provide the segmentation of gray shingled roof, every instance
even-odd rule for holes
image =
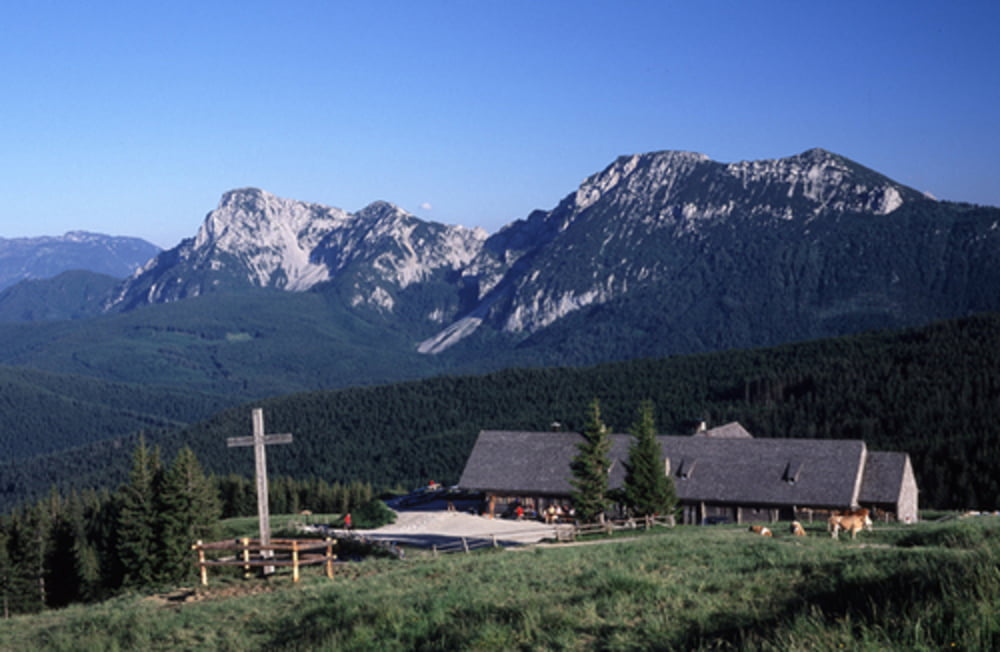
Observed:
[[[584,440],[578,433],[556,432],[482,431],[475,444],[459,482],[459,487],[477,490],[545,495],[549,494],[564,495],[569,494],[572,488],[569,482],[571,462],[578,452],[577,445]]]
[[[693,436],[702,437],[729,438],[752,438],[752,436],[742,425],[737,422],[733,422],[709,429],[696,431]]]
[[[858,440],[821,440],[658,436],[665,455],[668,459],[678,496],[681,500],[741,504],[840,507],[855,504],[855,493],[865,454],[865,443]],[[570,465],[583,438],[577,433],[543,432],[482,431],[477,440],[459,483],[462,488],[517,494],[540,495],[567,495],[572,491]],[[610,435],[612,466],[608,484],[613,488],[622,486],[629,447],[634,439],[629,435]]]
[[[856,487],[865,453],[865,443],[854,440],[752,439],[721,439],[671,436],[659,438],[665,454],[669,459],[677,494],[681,500],[764,505],[843,506],[854,504]]]
[[[870,504],[878,503],[889,504],[894,504],[898,502],[901,491],[908,454],[897,452],[869,452],[864,472],[861,491],[859,497],[859,501]]]

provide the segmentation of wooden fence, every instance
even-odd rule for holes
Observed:
[[[326,577],[333,579],[333,564],[337,557],[332,550],[338,541],[334,539],[277,539],[265,546],[259,540],[244,538],[236,540],[205,543],[198,541],[191,548],[196,552],[202,585],[207,585],[207,569],[211,566],[239,566],[244,568],[244,577],[250,577],[252,567],[265,567],[288,566],[292,568],[294,582],[300,582],[300,566],[325,564]],[[234,555],[211,558],[209,556],[228,552]]]
[[[458,552],[463,552],[468,553],[472,551],[487,548],[496,548],[500,547],[498,540],[496,535],[492,535],[488,538],[476,537],[460,537],[460,539],[446,544],[440,545],[435,544],[431,546],[433,556],[436,558],[439,554],[446,554]]]
[[[560,542],[567,542],[574,541],[581,536],[600,534],[609,535],[616,531],[643,530],[648,530],[655,526],[664,527],[674,527],[675,519],[671,517],[646,517],[638,519],[608,520],[603,523],[587,524],[558,524],[554,526],[555,539]],[[480,537],[476,538],[462,537],[455,541],[442,545],[432,545],[432,551],[433,555],[461,552],[467,553],[486,548],[497,548],[502,547],[496,534],[486,538]],[[507,536],[518,534],[507,532]]]
[[[572,541],[581,536],[597,534],[609,535],[616,531],[648,530],[655,526],[666,527],[672,527],[676,524],[673,516],[661,517],[646,516],[635,519],[607,520],[602,523],[597,523],[577,525],[570,529],[557,529],[557,536],[559,541]]]

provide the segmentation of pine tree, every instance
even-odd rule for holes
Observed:
[[[608,429],[601,419],[599,403],[596,398],[590,403],[587,423],[583,431],[584,441],[578,444],[578,453],[571,465],[573,476],[571,483],[575,489],[572,495],[574,506],[580,520],[584,522],[602,521],[607,504],[610,441],[608,437]]]
[[[676,495],[672,480],[665,472],[661,447],[656,438],[652,403],[644,400],[639,411],[639,419],[633,426],[631,433],[635,439],[629,451],[624,490],[625,502],[635,516],[644,516],[672,513],[676,505]]]
[[[19,510],[10,517],[8,533],[9,537],[8,543],[10,572],[8,589],[9,595],[9,608],[12,613],[33,613],[42,610],[46,605],[45,565],[48,546],[49,524],[45,509],[40,502],[30,507]]]
[[[49,543],[46,558],[46,603],[52,607],[62,607],[80,599],[82,583],[76,572],[74,552],[78,530],[77,524],[84,518],[76,495],[64,500],[53,486],[48,499],[43,504],[48,511],[50,523]]]
[[[157,559],[160,518],[158,513],[157,494],[160,488],[162,471],[157,450],[151,451],[146,445],[144,437],[140,437],[139,443],[134,452],[129,482],[121,487],[118,493],[118,509],[117,554],[122,567],[124,586],[139,587],[151,584],[157,579]]]
[[[215,484],[206,477],[193,451],[188,447],[183,447],[164,476],[158,503],[161,523],[160,550],[158,569],[160,579],[168,582],[179,581],[193,572],[194,566],[191,562],[191,545],[198,540],[208,541],[215,538],[221,511],[221,501]]]
[[[0,613],[5,620],[10,617],[10,602],[13,583],[13,567],[9,552],[9,540],[8,525],[5,519],[0,519]]]

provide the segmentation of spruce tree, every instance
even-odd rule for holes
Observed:
[[[188,447],[183,447],[164,476],[161,490],[158,495],[160,522],[160,561],[158,568],[160,579],[169,582],[178,581],[193,573],[191,546],[197,540],[209,541],[215,538],[221,513],[221,502],[215,484],[206,477],[193,451]]]
[[[11,561],[8,547],[9,541],[8,526],[5,520],[0,519],[0,617],[6,619],[10,617],[10,603],[11,591],[13,580],[13,567]]]
[[[117,554],[122,567],[124,585],[130,587],[140,587],[151,584],[157,579],[160,518],[158,512],[157,494],[160,488],[162,471],[157,450],[149,451],[144,438],[140,437],[139,443],[134,452],[129,482],[120,488],[117,497],[118,507]]]
[[[14,613],[33,613],[42,610],[46,605],[46,553],[48,548],[49,524],[45,509],[40,502],[20,510],[11,515],[8,542],[10,572],[9,597],[9,610]]]
[[[633,426],[631,433],[635,439],[629,451],[624,490],[625,502],[635,516],[665,515],[672,513],[676,505],[676,495],[672,479],[666,474],[661,447],[656,438],[652,403],[647,400],[642,403],[639,412],[639,419]]]
[[[579,519],[584,522],[602,521],[607,504],[610,441],[608,437],[608,429],[601,419],[599,403],[595,397],[589,406],[588,419],[583,432],[584,441],[578,444],[578,453],[571,464],[573,476],[571,483],[574,488],[572,499]]]

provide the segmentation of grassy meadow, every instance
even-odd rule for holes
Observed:
[[[380,559],[339,565],[335,581],[324,579],[316,568],[307,569],[299,586],[283,573],[268,580],[243,580],[214,570],[208,587],[177,589],[160,594],[125,596],[103,603],[11,618],[0,627],[1,649],[106,650],[188,649],[193,650],[635,650],[662,649],[697,650],[739,649],[762,650],[977,650],[1000,649],[1000,517],[982,517],[900,527],[878,526],[874,532],[832,541],[820,524],[807,525],[809,537],[791,537],[779,524],[772,539],[753,535],[742,526],[679,527],[632,538],[622,535],[577,546],[494,550],[435,558],[413,549],[403,561]]]

